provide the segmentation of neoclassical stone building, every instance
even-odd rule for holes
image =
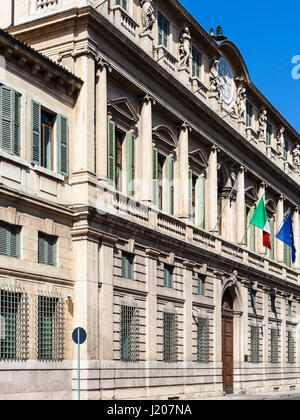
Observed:
[[[237,47],[223,35],[221,28],[208,35],[178,1],[116,0],[18,0],[18,7],[13,0],[2,6],[0,41],[0,299],[0,398],[72,399],[77,397],[76,347],[70,338],[73,328],[80,326],[87,330],[87,340],[81,347],[82,371],[82,399],[187,399],[232,393],[300,390],[300,349],[299,345],[300,275],[299,207],[300,185],[299,134],[252,83],[245,63]],[[262,195],[265,201],[271,230],[272,252],[262,247],[262,232],[248,224]],[[292,264],[290,249],[275,238],[288,212],[292,212],[297,252],[296,264]]]

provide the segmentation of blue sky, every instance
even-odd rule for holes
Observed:
[[[296,81],[292,76],[292,71],[295,66],[292,62],[293,57],[298,55],[300,64],[300,0],[289,0],[285,2],[277,0],[254,0],[246,2],[235,0],[224,1],[218,0],[211,2],[188,0],[179,0],[182,4],[208,33],[213,26],[214,31],[218,25],[222,26],[224,34],[230,40],[235,43],[244,58],[252,81],[258,88],[296,130],[300,133],[300,78]],[[296,73],[300,75],[300,68]]]

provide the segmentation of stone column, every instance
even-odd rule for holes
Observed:
[[[294,238],[296,250],[296,259],[295,264],[292,265],[293,269],[299,270],[300,268],[300,247],[299,232],[300,234],[299,227],[299,209],[297,206],[294,210],[293,215],[293,228]]]
[[[103,60],[98,59],[96,62],[97,63],[96,70],[96,122],[96,175],[99,180],[107,180],[107,122],[108,118],[107,113],[107,73],[111,72],[111,68],[108,63]]]
[[[213,231],[216,225],[217,221],[217,216],[218,192],[217,177],[218,165],[217,160],[217,156],[219,149],[214,145],[209,151],[209,155],[207,173],[206,201],[208,209],[207,214],[207,226],[209,231]]]
[[[240,167],[239,175],[236,188],[237,188],[236,201],[236,214],[235,218],[236,224],[235,222],[236,230],[236,241],[239,245],[243,240],[243,245],[246,242],[244,237],[245,235],[245,179],[245,170],[243,166]]]
[[[74,290],[73,307],[74,313],[73,328],[80,327],[84,328],[87,333],[87,340],[80,346],[81,362],[81,395],[82,399],[89,399],[100,398],[99,383],[99,306],[98,279],[98,264],[99,236],[94,232],[90,232],[88,228],[81,228],[72,232],[73,242],[73,270]],[[74,344],[73,349],[73,383],[74,399],[77,395],[77,355],[77,348]]]
[[[258,254],[264,255],[265,253],[266,248],[264,248],[263,243],[263,232],[261,229],[255,228],[256,230],[255,234],[256,240],[256,249]],[[256,209],[262,197],[264,197],[264,203],[265,201],[265,196],[266,184],[263,182],[261,182],[258,193],[258,200],[256,204]]]
[[[155,103],[154,99],[147,94],[141,99],[141,110],[139,126],[139,137],[137,145],[137,154],[138,158],[137,167],[137,194],[140,198],[140,200],[146,204],[150,204],[153,200],[152,193],[153,173],[152,150],[152,107]]]
[[[281,227],[283,222],[284,212],[284,206],[283,202],[284,198],[281,194],[278,198],[276,212],[276,219],[275,224],[276,226],[275,233],[277,233]],[[284,250],[283,242],[276,239],[275,244],[275,257],[277,262],[281,262],[281,264],[284,260],[283,250]]]
[[[190,128],[185,122],[179,129],[179,136],[177,150],[177,170],[176,183],[178,194],[178,217],[185,222],[189,222],[189,149],[188,151],[189,133]]]

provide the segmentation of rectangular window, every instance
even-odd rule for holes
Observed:
[[[276,315],[276,300],[275,296],[271,296],[270,299],[271,308],[271,312],[275,315]]]
[[[292,264],[292,250],[290,246],[284,243],[283,245],[284,255],[284,261],[285,265],[289,268],[291,268]]]
[[[253,110],[253,107],[247,100],[246,105],[246,126],[248,127],[252,127]]]
[[[55,297],[38,296],[38,360],[63,360],[64,336],[64,306],[63,299]]]
[[[164,312],[163,317],[163,360],[166,362],[177,362],[177,314]]]
[[[170,24],[168,20],[159,12],[158,13],[158,18],[157,16],[158,26],[158,45],[163,45],[167,50],[168,48],[168,40],[170,32]]]
[[[290,318],[292,315],[292,303],[293,302],[289,301],[287,303],[287,314]]]
[[[271,248],[273,249],[269,250],[269,258],[272,260],[274,260],[275,256],[275,223],[274,218],[269,218],[270,232],[270,236]]]
[[[157,177],[158,183],[158,207],[161,211],[163,207],[163,168],[165,160],[166,159],[159,155],[158,158],[158,179]]]
[[[128,11],[128,0],[116,0],[116,5],[120,5],[125,11]]]
[[[134,255],[132,254],[122,252],[122,277],[125,278],[133,280],[134,278]]]
[[[288,141],[286,140],[284,141],[284,145],[283,156],[285,161],[288,161],[289,145]]]
[[[278,361],[279,357],[278,350],[280,349],[278,348],[279,342],[279,332],[278,330],[274,328],[275,329],[271,329],[270,344],[270,362],[274,364],[277,364],[279,360]]]
[[[294,332],[290,330],[288,332],[287,330],[288,348],[288,363],[290,364],[294,364],[295,362],[295,343]]]
[[[53,137],[54,121],[54,115],[48,113],[42,109],[41,114],[41,149],[40,147],[41,153],[41,166],[48,169],[53,170],[54,168],[54,141]]]
[[[256,306],[256,291],[252,290],[250,291],[251,303],[251,307],[253,311],[253,312],[255,315],[257,311]]]
[[[136,362],[139,360],[139,312],[138,308],[126,305],[122,305],[121,308],[121,360],[125,361]]]
[[[195,78],[201,79],[201,73],[202,57],[199,51],[193,46],[192,49],[192,77],[197,77]]]
[[[197,361],[200,362],[209,362],[209,320],[205,318],[198,318],[197,327]]]
[[[166,288],[173,289],[173,274],[174,268],[170,266],[165,265],[164,270],[164,287]]]
[[[38,263],[43,264],[54,266],[56,266],[56,251],[57,237],[43,234],[44,233],[39,233],[38,236]]]
[[[122,132],[116,131],[116,136],[115,134],[116,139],[115,148],[115,184],[117,192],[122,190],[122,177],[123,161],[122,156],[123,158],[123,144],[124,136]]]
[[[21,228],[16,226],[11,225],[2,223],[0,223],[0,255],[16,258],[20,258],[20,234]]]
[[[272,143],[273,128],[271,124],[268,122],[267,121],[266,132],[266,143],[267,145],[271,145]]]
[[[28,323],[27,300],[27,294],[14,291],[4,290],[0,290],[0,360],[24,360],[28,358]]]
[[[190,169],[189,171],[189,217],[191,221],[195,224],[196,208],[196,191],[197,177],[193,175],[192,171]]]
[[[253,363],[259,363],[260,360],[259,355],[259,346],[260,330],[258,326],[251,326],[250,337],[250,362]]]
[[[0,145],[2,150],[8,153],[15,155],[20,156],[21,142],[21,95],[13,89],[3,85],[0,85]]]
[[[198,279],[198,295],[201,296],[205,296],[205,285],[206,277],[203,275],[199,274]]]

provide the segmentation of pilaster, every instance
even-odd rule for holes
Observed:
[[[209,231],[213,231],[216,225],[217,221],[217,212],[218,196],[217,175],[218,167],[217,162],[217,158],[219,149],[214,145],[209,151],[209,155],[207,173],[207,182],[206,197],[206,201],[208,209],[207,214],[207,226]]]
[[[189,222],[189,152],[188,148],[190,127],[185,123],[179,127],[179,136],[177,150],[177,183],[176,183],[178,190],[178,215],[181,220],[185,222]]]

